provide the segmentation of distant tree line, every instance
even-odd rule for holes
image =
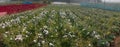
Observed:
[[[42,3],[45,3],[50,4],[52,2],[61,2],[72,3],[76,3],[87,2],[98,3],[103,1],[99,0],[10,0],[13,1],[42,1]]]

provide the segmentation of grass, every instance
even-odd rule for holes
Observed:
[[[50,5],[43,8],[38,9],[24,12],[23,13],[15,14],[9,16],[3,17],[0,18],[0,28],[1,36],[2,36],[0,41],[3,42],[4,45],[1,46],[6,47],[4,46],[8,47],[109,47],[111,42],[112,42],[115,37],[119,35],[120,23],[120,12],[115,12],[98,9],[92,8],[86,8],[78,6],[68,5]]]

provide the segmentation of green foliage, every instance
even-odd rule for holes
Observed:
[[[10,47],[109,47],[110,42],[114,39],[116,35],[119,35],[119,31],[120,25],[119,27],[120,16],[119,12],[105,11],[105,10],[90,8],[86,8],[77,6],[67,5],[49,5],[49,6],[42,8],[34,10],[23,12],[24,13],[15,14],[8,16],[4,17],[0,17],[0,31],[3,41],[2,41],[5,46]]]

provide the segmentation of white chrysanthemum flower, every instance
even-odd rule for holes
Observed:
[[[65,38],[68,36],[66,35],[62,36]]]
[[[96,31],[93,31],[93,34],[96,34]]]
[[[28,35],[25,35],[25,37],[28,37]]]
[[[23,40],[23,36],[21,35],[16,35],[16,36],[15,40],[19,40],[22,41]]]
[[[63,18],[65,18],[65,16],[60,16]]]
[[[37,41],[38,40],[34,40],[32,41],[36,43]]]
[[[88,46],[91,46],[91,44],[88,44]]]
[[[29,34],[31,32],[25,31],[25,33]]]
[[[30,23],[30,21],[27,21],[27,23]]]
[[[10,32],[7,31],[4,33],[8,34]]]
[[[52,34],[50,37],[54,37]]]
[[[44,30],[43,33],[48,34],[50,32],[48,30]]]
[[[87,35],[91,34],[89,33],[91,32],[87,32]]]
[[[12,36],[10,39],[11,40],[13,40]]]
[[[14,20],[15,19],[11,19],[10,22],[13,22]]]
[[[5,22],[5,23],[8,27],[10,24],[10,22]]]
[[[67,29],[64,29],[65,32]]]
[[[47,26],[43,26],[43,28],[49,28]]]
[[[46,42],[43,40],[42,43],[43,44]]]
[[[40,42],[39,44],[38,42],[38,46],[41,46]]]
[[[70,29],[71,28],[74,26],[70,25]]]
[[[2,28],[5,28],[5,25],[3,25]]]
[[[55,29],[55,32],[57,32],[57,29]]]
[[[69,22],[72,20],[68,19]]]
[[[83,31],[87,29],[85,29],[85,28],[81,30]]]
[[[50,15],[53,17],[54,17],[54,15]]]
[[[41,36],[43,34],[39,33],[38,36]]]
[[[3,33],[4,37],[8,37],[5,33],[4,35]]]
[[[53,43],[49,43],[50,46],[54,46],[54,44]]]
[[[100,35],[95,35],[95,38],[100,39]]]
[[[58,33],[54,34],[57,36],[58,36]]]
[[[75,35],[70,35],[71,37],[75,37]]]

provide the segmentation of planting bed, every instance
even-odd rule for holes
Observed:
[[[120,12],[115,12],[98,9],[90,8],[86,8],[77,6],[67,5],[50,5],[43,8],[38,9],[24,12],[23,13],[15,14],[5,17],[1,17],[0,20],[0,46],[7,47],[111,47],[116,45],[116,47],[119,47],[119,44],[120,42],[118,41],[117,40],[119,40],[119,36],[117,39],[116,37],[120,35]],[[113,40],[115,39],[115,41]]]
[[[28,10],[34,9],[40,7],[45,6],[45,4],[16,4],[18,5],[13,4],[12,5],[8,5],[0,6],[0,13],[6,12],[8,14],[12,14],[25,11]]]

